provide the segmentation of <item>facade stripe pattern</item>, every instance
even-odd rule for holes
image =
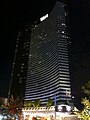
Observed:
[[[26,84],[25,93],[25,100],[30,100],[35,101],[33,100],[39,99],[40,100],[43,105],[49,97],[53,99],[55,95],[57,99],[57,103],[61,98],[63,102],[65,99],[71,100],[71,95],[70,76],[69,67],[68,48],[68,42],[66,29],[64,9],[64,4],[60,2],[57,2],[54,8],[47,19],[43,21],[38,25],[34,28],[32,29],[31,38],[30,50],[29,54],[28,69]]]

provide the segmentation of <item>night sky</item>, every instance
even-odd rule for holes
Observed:
[[[0,38],[1,36],[0,43],[0,96],[7,96],[6,92],[8,89],[8,87],[7,87],[9,84],[11,71],[14,54],[16,39],[18,30],[22,27],[21,26],[25,24],[25,23],[29,23],[35,20],[49,12],[52,8],[53,7],[56,0],[25,0],[23,1],[19,0],[7,1],[4,0],[1,6],[1,21],[0,25],[1,33]],[[80,86],[90,79],[90,35],[90,1],[88,0],[73,0],[71,1],[69,0],[68,4],[69,8],[70,29],[71,34],[72,48],[72,62],[74,78],[74,85],[78,88],[77,90],[78,94],[77,95],[77,99],[80,95]]]

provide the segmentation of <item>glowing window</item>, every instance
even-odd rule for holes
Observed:
[[[64,33],[64,31],[61,32]]]

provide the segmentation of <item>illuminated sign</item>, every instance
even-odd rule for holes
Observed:
[[[48,14],[46,14],[46,15],[40,18],[40,22],[41,21],[45,20],[48,16]]]

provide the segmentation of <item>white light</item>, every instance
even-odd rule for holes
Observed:
[[[66,107],[68,112],[71,111],[71,107],[69,106]]]
[[[1,116],[0,114],[0,120],[4,119],[3,118],[2,114]]]
[[[7,119],[7,116],[2,117],[5,119]]]
[[[71,97],[74,98],[74,96]]]
[[[62,108],[62,106],[58,106],[58,109],[61,110]]]
[[[46,14],[46,15],[40,18],[40,22],[41,21],[45,20],[48,16],[48,14]]]
[[[61,32],[64,33],[64,31]]]
[[[66,24],[62,23],[63,26],[66,26],[64,25]]]

